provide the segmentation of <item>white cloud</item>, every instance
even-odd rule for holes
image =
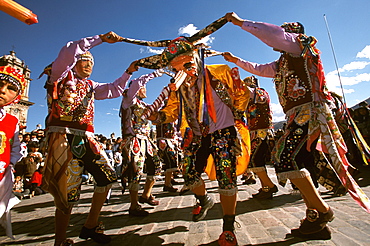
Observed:
[[[359,58],[366,58],[370,59],[370,45],[367,45],[362,51],[358,53],[356,57]]]
[[[347,76],[341,76],[339,81],[339,77],[337,72],[335,71],[328,73],[326,76],[327,86],[330,91],[333,91],[338,93],[338,89],[340,91],[340,95],[341,95],[340,82],[341,81],[343,86],[352,86],[358,84],[362,82],[369,82],[370,80],[370,73],[361,73],[351,77]],[[345,93],[352,93],[355,91],[352,89],[344,89]]]
[[[200,30],[193,24],[187,24],[189,25],[180,28],[178,33],[182,36],[191,36],[198,32]],[[214,37],[207,36],[197,42],[198,43],[202,43],[206,45],[209,45],[213,42],[214,38]]]
[[[344,94],[348,94],[356,92],[353,88],[347,88],[349,87],[364,82],[370,82],[370,75],[368,66],[370,63],[369,61],[353,61],[349,63],[338,69],[338,71],[333,71],[326,74],[327,87],[330,91],[334,91],[340,95],[343,95],[341,85],[342,83]],[[356,58],[365,58],[370,59],[370,45],[367,45],[362,51],[357,54]]]
[[[285,119],[285,113],[284,113],[282,108],[280,104],[272,103],[270,104],[271,110],[273,113],[273,122],[277,122],[284,121]]]
[[[351,71],[355,70],[364,69],[368,64],[369,66],[370,62],[359,61],[355,61],[353,62],[352,62],[343,66],[343,67],[339,69],[339,72]]]
[[[189,25],[180,28],[178,34],[179,32],[179,36],[180,35],[188,34],[189,36],[193,35],[197,32],[200,31],[193,25],[195,24],[187,24]]]
[[[140,53],[144,53],[157,54],[161,54],[163,51],[163,49],[154,49],[150,47],[145,47],[147,48],[140,48]]]

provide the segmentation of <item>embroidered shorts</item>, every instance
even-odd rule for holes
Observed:
[[[145,150],[145,156],[141,153],[136,155],[131,151],[129,152],[130,156],[130,160],[127,164],[123,166],[122,171],[122,176],[127,178],[128,183],[132,183],[137,184],[139,183],[143,174],[145,173],[149,176],[155,176],[160,175],[161,171],[161,161],[158,155],[156,150],[153,149],[153,154],[151,155]]]
[[[214,132],[202,138],[200,144],[190,145],[184,152],[184,163],[185,173],[184,178],[186,186],[191,186],[199,181],[202,173],[205,171],[209,155],[213,156],[216,169],[216,176],[220,189],[233,189],[237,187],[236,166],[236,157],[233,151],[237,138],[237,133],[235,127],[231,127],[225,128]]]
[[[178,168],[178,162],[179,156],[178,158],[178,153],[174,144],[170,145],[169,142],[174,140],[161,139],[157,139],[158,150],[158,154],[161,158],[163,161],[164,166],[161,168],[164,170],[174,170]]]
[[[248,170],[250,168],[265,167],[266,162],[268,161],[267,159],[270,155],[269,156],[270,149],[268,143],[268,138],[262,139],[258,137],[257,137],[252,140],[251,141],[251,152],[250,161],[248,166]]]
[[[287,127],[284,134],[277,142],[274,151],[275,165],[275,169],[276,173],[280,173],[292,171],[297,171],[305,168],[309,170],[313,167],[314,163],[314,154],[316,142],[311,145],[311,151],[308,151],[306,147],[307,145],[308,127],[309,123],[301,126],[292,121],[292,124]]]
[[[88,140],[84,139],[85,142],[84,145],[86,149],[86,153],[82,157],[78,157],[74,156],[74,159],[78,159],[79,165],[84,167],[84,169],[92,175],[98,187],[103,187],[117,181],[117,176],[113,167],[109,163],[105,155],[97,154],[94,153],[91,148]],[[73,147],[72,142],[75,135],[67,134],[69,144]]]
[[[83,137],[84,141],[78,141],[87,149],[79,152],[80,159],[72,154],[71,145],[71,141],[73,141],[73,135],[68,135],[56,132],[53,132],[48,135],[48,148],[45,163],[45,169],[42,184],[42,188],[48,191],[53,195],[55,204],[57,208],[67,214],[70,210],[73,204],[79,200],[80,196],[82,176],[84,169],[91,173],[99,186],[104,187],[116,181],[116,175],[114,171],[107,162],[106,158],[102,155],[101,159],[97,160],[97,156],[92,150],[87,139]],[[100,152],[104,154],[104,150]]]

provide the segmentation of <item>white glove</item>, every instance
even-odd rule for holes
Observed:
[[[160,77],[164,74],[164,70],[162,69],[158,69],[154,71],[153,74],[155,77]]]

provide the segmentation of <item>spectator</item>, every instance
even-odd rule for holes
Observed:
[[[28,152],[33,154],[32,156],[38,157],[34,159],[37,161],[37,169],[42,162],[43,162],[43,156],[41,152],[39,152],[40,147],[40,143],[35,141],[30,141],[27,146],[28,148]]]
[[[111,143],[107,143],[106,145],[105,152],[107,155],[109,162],[112,167],[114,166],[114,155],[112,149],[112,145]]]
[[[31,141],[39,142],[39,139],[37,137],[37,133],[33,132],[31,133],[31,137],[30,141],[33,142]]]
[[[114,164],[115,170],[117,174],[118,178],[120,178],[122,173],[122,164],[123,162],[122,151],[119,147],[116,152],[114,154]]]
[[[105,150],[107,146],[106,145],[108,141],[108,139],[104,136],[103,135],[100,139],[100,142],[104,150]]]
[[[24,134],[23,139],[23,140],[25,143],[27,145],[31,139],[31,135],[27,133],[28,134]]]
[[[16,176],[14,181],[13,188],[13,194],[20,199],[20,200],[29,195],[30,195],[30,190],[28,189],[24,189],[24,181],[22,177],[20,176]]]
[[[122,138],[121,137],[117,137],[117,138],[113,144],[113,150],[112,148],[113,152],[115,152],[119,149],[122,142]]]
[[[33,174],[31,180],[30,179],[31,189],[31,197],[33,197],[36,195],[45,194],[46,192],[41,188],[42,182],[42,178],[44,170],[44,166],[40,166]]]
[[[15,168],[15,172],[17,176],[21,176],[23,177],[26,184],[29,182],[33,174],[37,169],[38,167],[38,163],[41,161],[37,155],[32,152],[29,152],[26,158],[22,158],[21,161],[17,162],[17,163],[14,168]]]
[[[19,137],[19,138],[21,149],[22,158],[27,156],[28,152],[27,146],[26,142],[24,142],[23,136],[20,132]]]

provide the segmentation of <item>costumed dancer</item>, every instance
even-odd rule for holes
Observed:
[[[258,64],[242,60],[228,52],[223,54],[225,59],[236,64],[245,70],[258,76],[274,78],[274,82],[281,106],[286,114],[287,122],[284,134],[278,141],[274,152],[275,169],[280,182],[285,182],[288,178],[300,191],[307,207],[306,217],[298,228],[291,231],[293,236],[314,239],[331,239],[331,233],[326,224],[335,218],[333,211],[329,206],[320,196],[313,183],[309,171],[305,168],[314,165],[314,152],[318,150],[324,152],[344,186],[348,188],[351,195],[366,211],[370,212],[369,200],[348,172],[348,162],[345,155],[346,147],[328,104],[330,96],[326,88],[323,68],[319,53],[315,46],[316,38],[305,36],[303,26],[299,23],[285,23],[281,26],[260,22],[245,20],[234,13],[227,13],[225,17],[229,21],[255,36],[275,50],[281,52],[279,60],[266,64]]]
[[[164,184],[163,191],[176,192],[178,188],[174,188],[172,184],[173,173],[179,170],[178,167],[179,160],[178,148],[179,150],[177,135],[177,128],[175,122],[171,122],[163,124],[156,124],[156,135],[158,150],[158,152],[162,159],[164,164],[163,168],[164,172],[165,180]],[[167,102],[167,100],[163,103],[165,103],[164,108]]]
[[[237,240],[234,233],[235,214],[237,199],[237,175],[241,175],[246,169],[249,159],[249,149],[250,141],[245,116],[245,109],[249,99],[240,87],[242,84],[237,69],[231,69],[226,65],[204,66],[203,56],[209,56],[217,53],[210,50],[203,49],[204,45],[195,43],[217,30],[228,22],[224,18],[220,18],[197,33],[190,37],[180,37],[173,40],[152,41],[126,40],[122,41],[143,45],[159,47],[166,47],[161,54],[138,60],[138,66],[155,69],[160,68],[167,68],[177,74],[186,75],[176,85],[177,91],[171,93],[166,107],[158,112],[154,112],[150,118],[154,124],[162,124],[179,120],[180,129],[188,129],[188,134],[191,138],[184,139],[185,144],[184,155],[184,175],[185,185],[195,193],[197,203],[193,211],[193,221],[197,222],[205,218],[207,211],[213,207],[214,203],[212,197],[207,194],[204,181],[201,176],[205,170],[211,179],[218,180],[220,198],[223,210],[223,231],[218,240],[220,245],[237,245]]]
[[[267,173],[266,166],[266,157],[271,150],[269,144],[269,137],[273,128],[272,119],[272,112],[270,108],[270,98],[268,93],[263,88],[259,88],[258,83],[258,79],[252,75],[243,80],[246,85],[247,89],[251,94],[247,108],[247,121],[250,132],[251,146],[251,154],[247,172],[254,172],[260,180],[262,186],[257,194],[253,194],[253,197],[259,199],[271,199],[274,193],[278,192],[278,188],[271,180]]]
[[[6,231],[6,235],[11,238],[14,239],[12,231],[11,220],[11,215],[10,211],[13,206],[21,201],[13,195],[14,173],[13,167],[22,157],[20,143],[18,135],[19,135],[19,122],[16,117],[6,113],[4,106],[14,103],[18,103],[25,88],[26,82],[24,75],[12,67],[8,66],[1,66],[0,69],[0,146],[0,225],[4,227]]]
[[[214,203],[213,198],[207,194],[205,183],[201,176],[206,170],[211,180],[217,179],[221,203],[223,210],[223,232],[220,236],[218,241],[220,245],[237,245],[237,240],[234,233],[234,228],[237,192],[237,176],[245,171],[249,158],[248,148],[249,144],[249,133],[245,121],[244,110],[248,101],[247,95],[241,96],[243,92],[239,87],[241,82],[237,71],[231,69],[226,65],[211,65],[203,67],[203,63],[199,55],[199,49],[175,57],[169,64],[174,71],[185,71],[188,76],[179,88],[176,98],[170,97],[167,107],[159,112],[157,118],[154,122],[161,123],[167,123],[179,118],[180,123],[189,126],[192,138],[184,140],[190,144],[184,147],[184,175],[185,185],[193,191],[198,202],[193,211],[193,221],[197,222],[205,218],[207,211],[213,207]],[[240,168],[237,172],[238,155],[240,160]],[[239,135],[245,138],[239,139]]]
[[[146,83],[152,79],[163,75],[159,69],[152,73],[144,75],[137,79],[130,82],[129,87],[125,92],[120,109],[122,138],[122,151],[128,159],[127,163],[122,167],[122,180],[127,180],[130,194],[130,202],[129,215],[134,216],[147,216],[148,212],[141,207],[139,203],[146,203],[153,206],[159,205],[159,201],[152,195],[152,189],[155,183],[155,178],[161,174],[161,161],[157,153],[156,145],[152,141],[150,137],[150,121],[143,117],[148,106],[143,100],[146,96]],[[144,189],[142,195],[138,199],[138,193],[140,186],[140,181],[145,168],[147,174]]]
[[[137,70],[136,62],[132,63],[122,75],[112,83],[98,83],[88,79],[92,72],[94,64],[93,55],[88,51],[92,48],[105,42],[114,43],[119,40],[119,36],[113,32],[108,33],[80,39],[82,40],[68,42],[61,50],[55,61],[43,70],[48,76],[46,84],[49,113],[46,119],[47,135],[47,153],[42,187],[53,195],[56,207],[55,222],[55,245],[68,245],[73,244],[72,240],[66,238],[66,232],[70,218],[73,205],[79,201],[82,176],[85,170],[93,176],[96,183],[89,214],[79,236],[83,239],[92,239],[96,242],[105,244],[110,242],[111,238],[103,233],[103,224],[98,222],[101,209],[112,185],[117,179],[114,169],[108,161],[105,153],[101,146],[94,137],[94,101],[122,96],[125,87],[133,72]]]

